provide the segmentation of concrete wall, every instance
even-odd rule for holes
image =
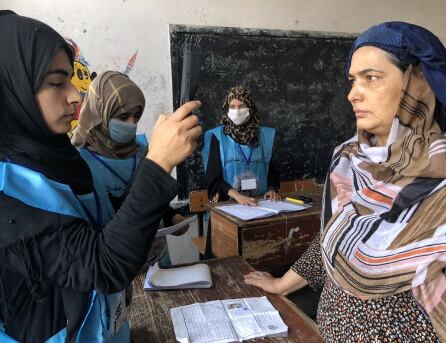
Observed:
[[[169,43],[169,24],[239,27],[269,29],[322,31],[332,32],[357,33],[376,23],[391,20],[399,20],[411,22],[426,27],[434,32],[442,41],[446,42],[446,25],[444,25],[444,13],[446,13],[446,1],[442,0],[311,0],[179,0],[80,0],[76,1],[48,0],[0,0],[0,8],[9,8],[20,14],[38,19],[51,25],[63,35],[75,41],[89,66],[90,71],[100,72],[112,69],[124,71],[131,57],[137,50],[137,57],[133,68],[129,75],[143,90],[147,101],[146,109],[139,128],[140,133],[149,131],[159,113],[166,113],[172,111],[172,96]]]

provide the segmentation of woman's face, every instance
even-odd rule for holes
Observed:
[[[236,109],[245,108],[248,106],[245,103],[237,99],[232,99],[229,103],[229,109]]]
[[[71,80],[73,73],[73,68],[65,51],[61,48],[55,55],[53,60],[49,67],[41,86],[36,93],[35,97],[37,105],[47,126],[52,133],[59,134],[64,134],[71,130],[71,121],[75,119],[76,109],[76,105],[81,102],[81,97],[76,88],[72,85]]]
[[[129,110],[125,113],[121,114],[120,115],[116,117],[116,119],[129,123],[133,124],[137,124],[141,118],[142,115],[141,106],[135,106],[135,107]]]
[[[381,146],[386,144],[392,123],[399,106],[403,85],[403,72],[387,59],[384,51],[378,48],[370,46],[360,47],[353,55],[349,72],[349,77],[352,87],[347,99],[351,102],[356,118],[356,125],[358,129],[361,129],[375,135],[377,140],[377,145]]]

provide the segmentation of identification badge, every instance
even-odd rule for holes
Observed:
[[[241,190],[243,191],[252,190],[256,190],[257,188],[257,182],[256,178],[250,177],[246,178],[241,178],[240,181]]]
[[[112,307],[110,312],[111,316],[110,318],[111,324],[110,328],[111,330],[111,336],[115,335],[120,329],[127,319],[127,309],[125,301],[125,292],[121,292],[116,302]]]

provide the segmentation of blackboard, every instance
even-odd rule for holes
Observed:
[[[223,101],[228,89],[235,85],[242,85],[251,89],[260,115],[261,125],[276,128],[275,151],[275,159],[278,163],[281,181],[312,177],[322,182],[325,177],[332,152],[334,147],[354,134],[355,130],[355,120],[351,107],[346,98],[350,88],[344,71],[349,51],[354,39],[352,35],[336,36],[325,33],[209,27],[194,27],[170,25],[170,34],[173,98],[174,109],[178,107],[180,102],[182,63],[182,49],[185,44],[193,44],[199,47],[201,52],[201,63],[199,82],[194,96],[203,103],[198,115],[204,130],[217,126],[221,118]],[[204,171],[199,152],[203,146],[201,140],[197,152],[177,167],[177,178],[180,184],[179,199],[186,199],[190,190],[205,189]]]

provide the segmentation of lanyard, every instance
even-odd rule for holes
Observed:
[[[250,153],[248,158],[247,158],[240,145],[240,144],[237,143],[238,146],[243,156],[246,161],[247,167],[249,170],[249,164],[250,164],[253,151],[253,150],[252,146],[250,149]]]
[[[89,154],[99,162],[116,177],[126,186],[128,186],[131,179],[135,171],[136,165],[136,155],[133,156],[133,164],[131,173],[128,181],[127,181],[114,170],[104,161],[96,154],[91,151],[87,148],[84,148]]]
[[[90,223],[95,225],[95,227],[99,228],[103,221],[102,216],[102,212],[100,202],[98,198],[97,194],[95,190],[93,190],[94,197],[96,208],[96,218],[94,217],[93,216],[89,210],[82,201],[82,200],[79,199],[77,195],[73,193],[78,201],[82,207],[88,218]]]

